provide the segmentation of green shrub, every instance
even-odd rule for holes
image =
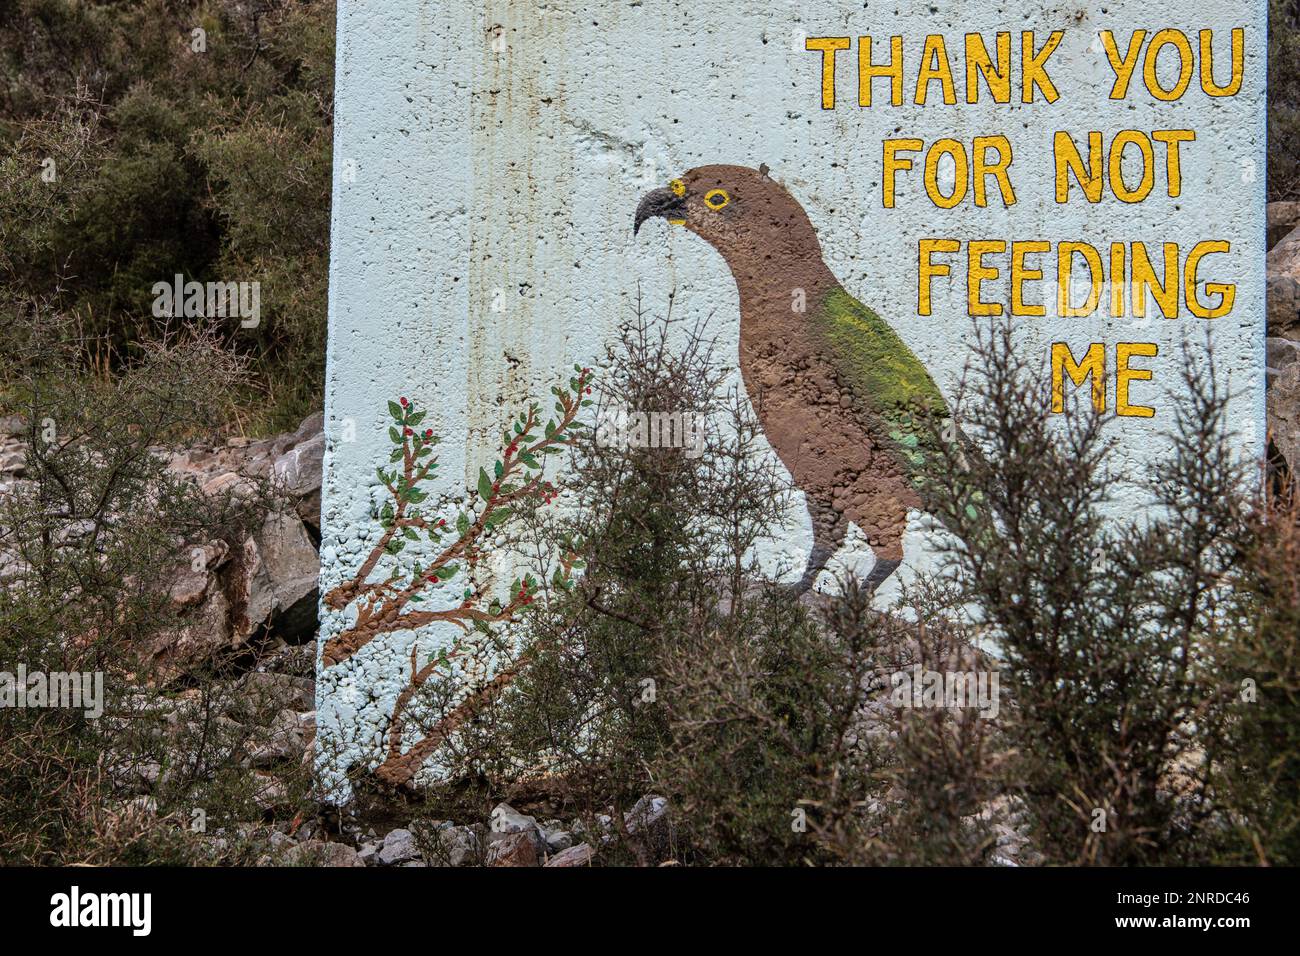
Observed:
[[[141,347],[163,335],[164,322],[152,314],[154,284],[181,274],[188,280],[261,282],[260,325],[246,330],[232,319],[222,333],[227,347],[250,358],[253,375],[245,394],[255,428],[288,428],[321,403],[329,233],[334,3],[282,0],[256,4],[154,0],[141,4],[88,4],[70,0],[16,0],[0,36],[0,55],[20,81],[0,95],[0,229],[0,300],[12,325],[14,304],[36,299],[69,317],[87,369],[113,369],[136,358]],[[206,29],[206,53],[191,50],[191,29]],[[41,178],[47,158],[55,163],[53,183]]]

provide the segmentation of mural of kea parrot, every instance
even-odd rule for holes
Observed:
[[[932,452],[939,430],[928,416],[949,417],[947,405],[929,373],[898,335],[878,314],[846,291],[826,265],[814,227],[798,201],[762,168],[710,164],[695,169],[642,197],[635,212],[634,233],[650,218],[661,217],[700,236],[721,254],[738,285],[740,308],[739,362],[743,380],[769,442],[807,498],[815,541],[798,590],[806,591],[842,543],[851,520],[865,535],[876,557],[866,584],[877,588],[902,561],[902,540],[909,509],[922,507],[918,470]]]

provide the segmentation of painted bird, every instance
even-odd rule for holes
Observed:
[[[873,589],[890,576],[903,560],[902,540],[909,509],[922,507],[919,471],[941,430],[933,424],[949,415],[947,404],[928,372],[899,336],[878,314],[847,292],[825,264],[814,227],[799,202],[763,168],[711,164],[697,168],[642,197],[635,212],[634,235],[649,218],[661,217],[700,236],[722,255],[738,286],[740,305],[739,369],[768,441],[807,497],[815,541],[798,590],[807,590],[842,543],[851,520],[866,536],[876,559],[866,581]]]

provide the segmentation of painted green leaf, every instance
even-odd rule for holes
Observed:
[[[492,483],[484,469],[480,468],[477,487],[479,496],[485,501],[492,497]]]

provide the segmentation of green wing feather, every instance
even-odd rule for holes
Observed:
[[[949,407],[927,370],[887,322],[839,287],[827,294],[813,320],[842,381],[848,384],[859,407],[880,421],[916,485],[925,484],[920,472],[928,456],[940,453],[941,421],[950,417]],[[979,490],[968,489],[961,495],[967,515],[973,519],[984,500]],[[958,438],[966,455],[979,455],[978,449],[958,430]]]
[[[922,419],[929,416],[945,417],[949,414],[945,400],[926,369],[893,329],[873,311],[838,287],[826,295],[812,320],[825,343],[826,352],[861,409],[879,419],[901,458],[913,473],[922,466],[935,429]]]

